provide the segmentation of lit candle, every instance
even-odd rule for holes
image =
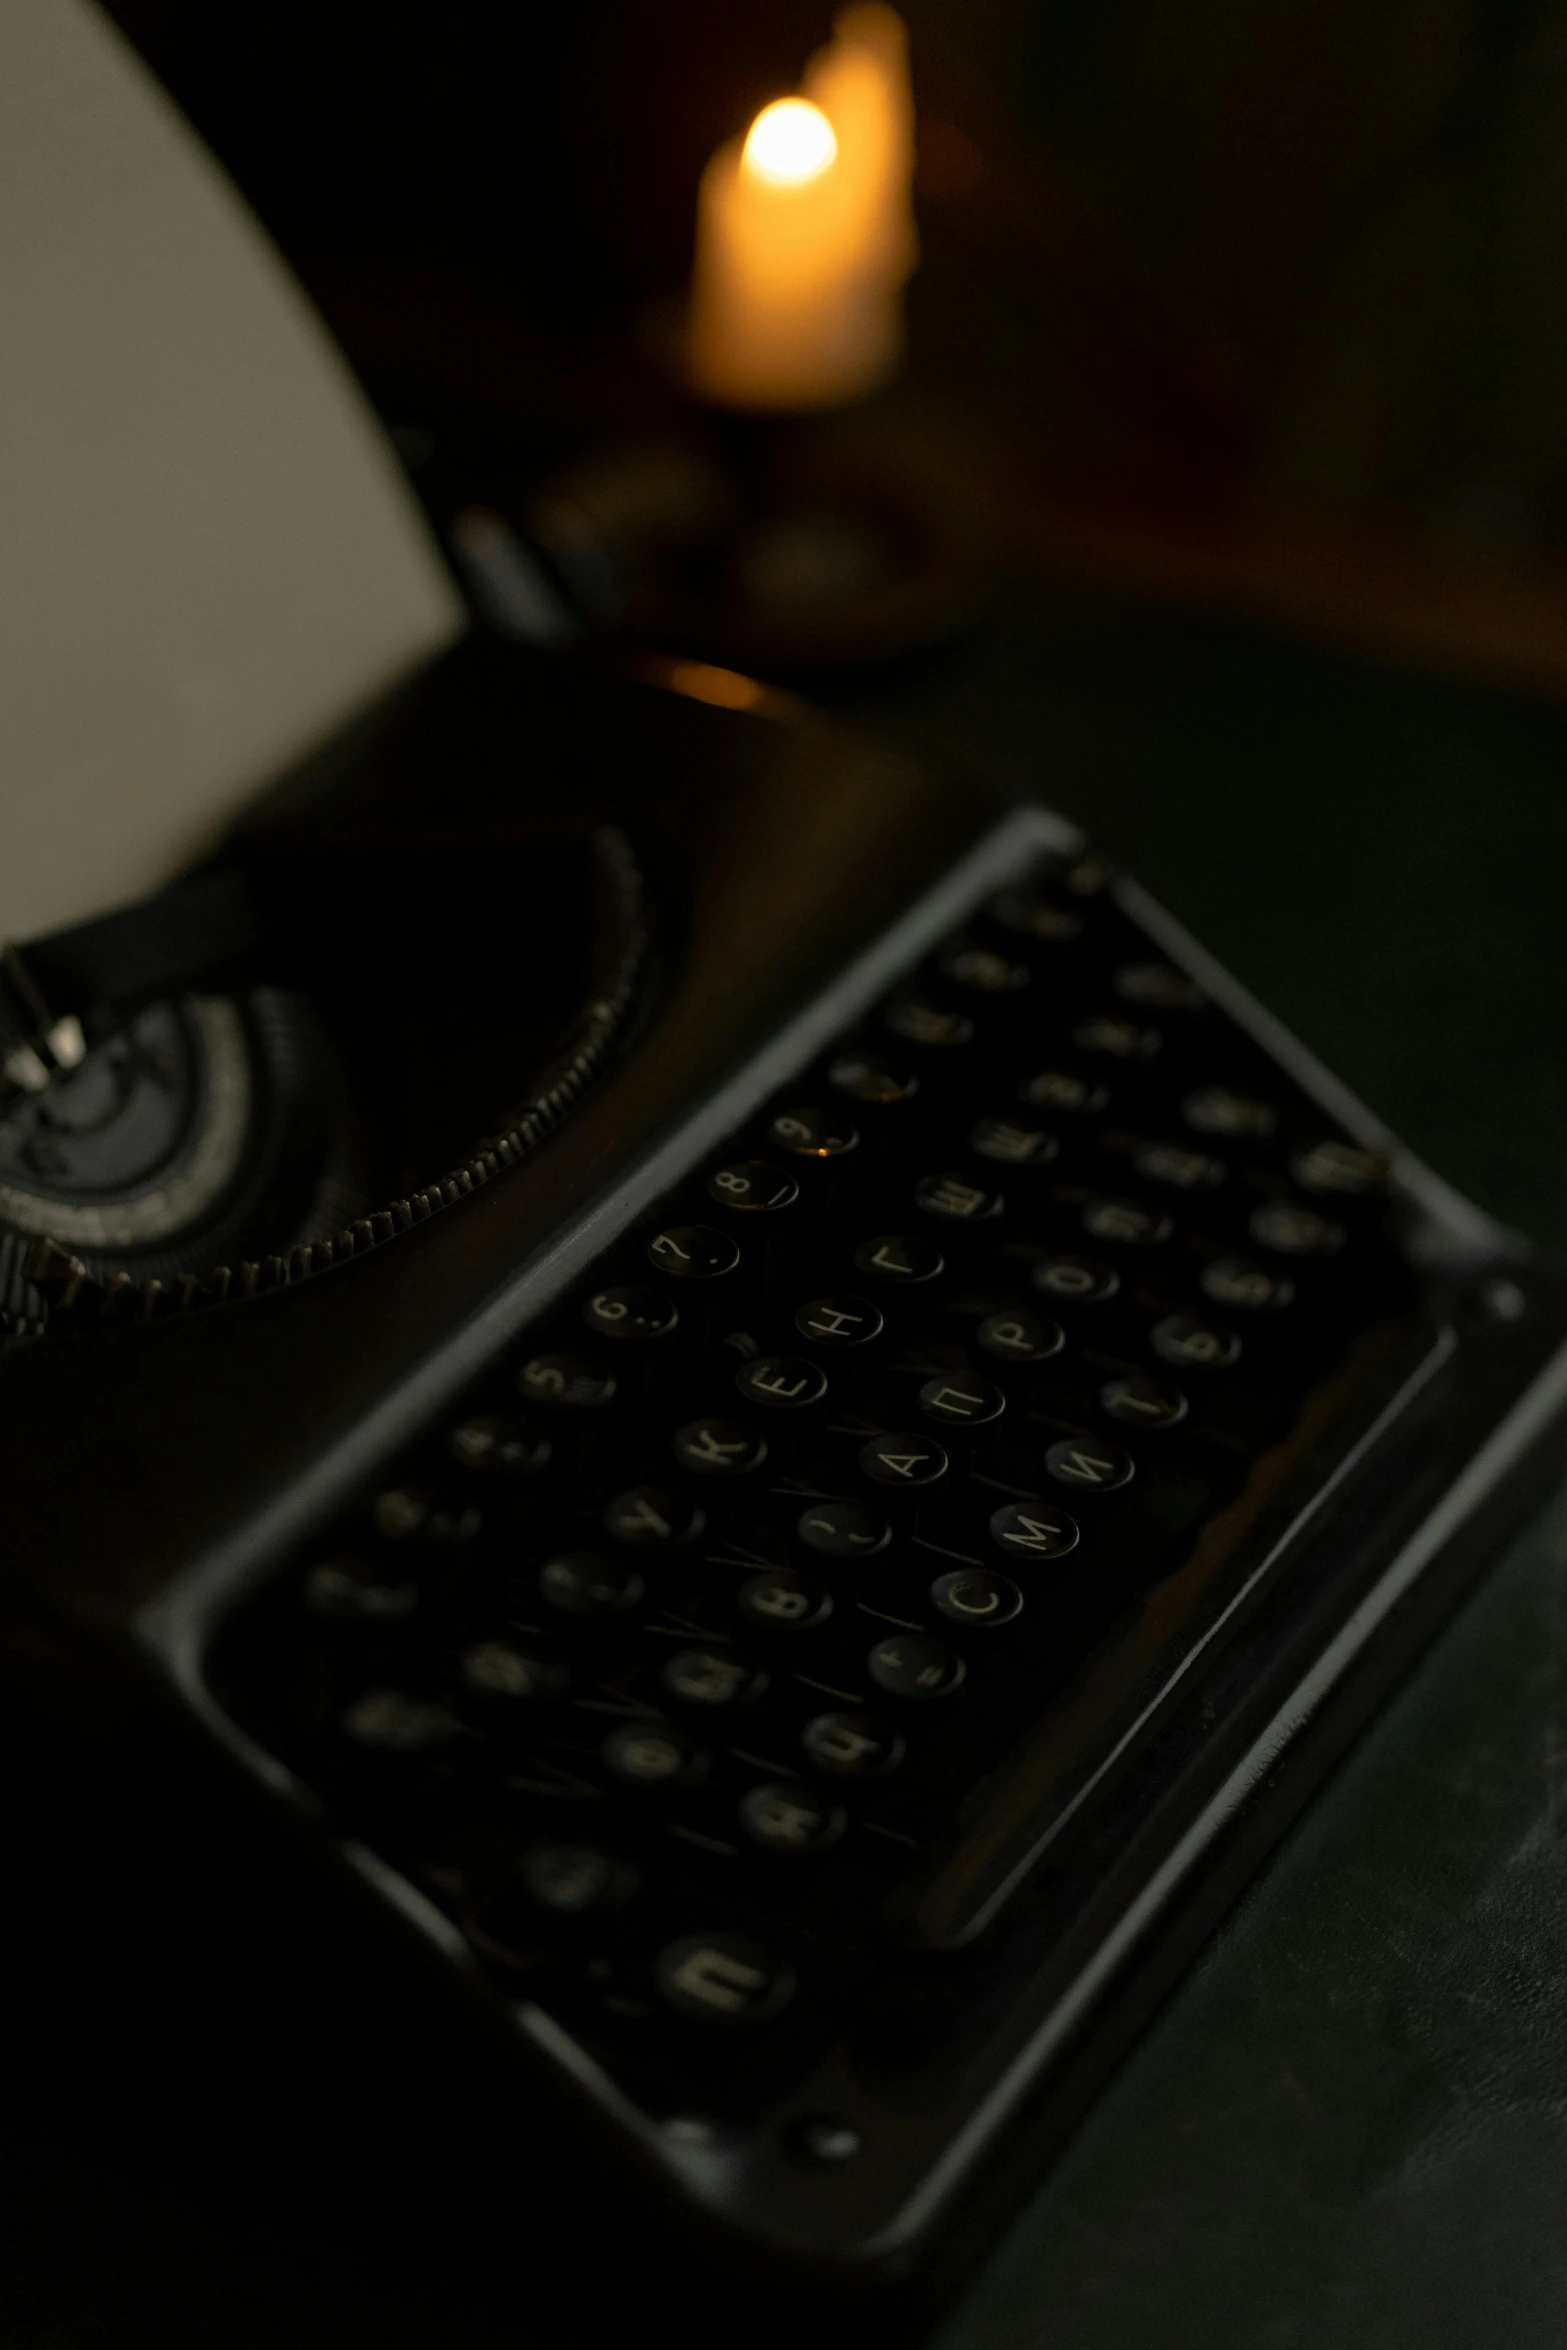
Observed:
[[[811,65],[810,97],[781,99],[761,111],[743,142],[731,141],[713,157],[701,181],[688,365],[693,384],[705,397],[724,405],[765,410],[829,407],[872,391],[895,370],[902,350],[901,286],[915,259],[909,192],[913,126],[903,28],[891,9],[869,4],[844,11],[834,41]]]
[[[847,203],[861,215],[856,235],[872,269],[894,287],[902,284],[917,263],[917,242],[912,207],[914,116],[906,28],[895,10],[880,0],[858,0],[835,16],[833,40],[811,60],[802,84],[804,94],[825,112],[837,140]]]

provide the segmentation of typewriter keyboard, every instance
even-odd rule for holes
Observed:
[[[342,1835],[366,1845],[440,1907],[505,1997],[539,2005],[655,2112],[775,2101],[829,2043],[884,2029],[891,1973],[972,1946],[1001,1916],[1093,1755],[1019,1809],[1008,1759],[1143,1639],[1166,1591],[1371,1325],[1401,1308],[1403,1272],[1380,1227],[1385,1163],[1346,1135],[1136,926],[1093,858],[1048,863],[969,920],[633,1227],[440,1425],[228,1628],[216,1681],[238,1719],[313,1791]]]

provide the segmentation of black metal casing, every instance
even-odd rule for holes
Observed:
[[[904,1936],[913,2013],[926,1978],[950,1981],[958,2010],[922,2062],[834,2058],[809,2098],[865,2114],[865,2153],[845,2167],[801,2167],[771,2137],[663,2126],[571,2050],[549,2018],[496,1996],[447,1920],[361,1845],[338,1843],[290,1775],[237,1726],[213,1695],[207,1659],[232,1610],[350,1501],[634,1220],[996,889],[1079,844],[1072,828],[1032,807],[1000,812],[775,696],[714,708],[715,678],[674,664],[656,681],[625,683],[470,644],[317,771],[413,809],[455,790],[474,821],[553,823],[587,809],[626,825],[660,884],[657,991],[631,1044],[573,1120],[531,1157],[439,1215],[315,1281],[171,1320],[45,1337],[0,1363],[0,1487],[8,1497],[0,1601],[9,1677],[87,1739],[159,1715],[209,1768],[255,1784],[297,1831],[278,1843],[280,1887],[307,1847],[408,1951],[411,2002],[443,1974],[499,2051],[494,2098],[577,2115],[587,2143],[749,2261],[842,2290],[936,2272],[995,2225],[1030,2158],[1068,2127],[1094,2085],[1339,1751],[1486,1557],[1549,1465],[1567,1398],[1567,1290],[1555,1272],[1400,1152],[1390,1224],[1415,1302],[1231,1533],[1222,1576],[1184,1618],[1178,1662],[1150,1630],[1139,1661],[1102,1695],[1074,1762],[1046,1752],[1019,1769],[1070,1776],[1069,1832],[958,1855],[912,1905]],[[1116,884],[1122,910],[1345,1134],[1380,1147],[1381,1128],[1131,884]],[[971,1932],[986,1869],[998,1889],[999,1919]]]

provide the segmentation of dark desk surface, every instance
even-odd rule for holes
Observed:
[[[1321,1797],[1149,2034],[939,2338],[941,2350],[1278,2350],[1335,2343],[1361,2350],[1557,2350],[1567,2335],[1567,1969],[1567,1498],[1515,1545]],[[862,713],[980,759],[1079,818],[1444,1174],[1496,1213],[1561,1246],[1567,1238],[1567,712],[1356,665],[1217,627],[1090,614],[1036,593],[963,662],[857,699]]]
[[[1557,2350],[1567,2335],[1567,2267],[1560,2224],[1567,2199],[1567,2004],[1562,1959],[1567,1903],[1567,1500],[1560,1500],[1501,1564],[1316,1804],[1114,2083],[939,2341],[939,2350],[1124,2350]]]
[[[1567,1235],[1567,708],[1341,658],[1224,626],[1114,610],[1090,596],[1031,587],[1014,591],[984,637],[876,686],[834,696],[836,707],[997,777],[1012,791],[1045,799],[1079,821],[1450,1181],[1494,1213],[1562,1247]]]
[[[1560,2214],[1567,2199],[1567,1846],[1567,1506],[1557,1506],[1504,1560],[1313,1809],[1128,2064],[940,2336],[939,2350],[1293,2350],[1330,2341],[1366,2350],[1557,2350],[1567,2331]],[[940,744],[1077,816],[1446,1174],[1495,1211],[1567,1245],[1567,940],[1558,906],[1567,872],[1567,714],[1456,685],[1391,675],[1217,627],[1117,615],[1078,599],[1030,589],[987,637],[838,702],[891,729]],[[223,2081],[209,2087],[209,2132],[171,2164],[124,2109],[99,2110],[87,2058],[57,2090],[47,2079],[6,2128],[0,2213],[0,2333],[19,2350],[119,2350],[119,2345],[496,2350],[527,2333],[525,2224],[515,2298],[450,2314],[428,2284],[339,2224],[316,2186],[259,2203],[234,2148]]]

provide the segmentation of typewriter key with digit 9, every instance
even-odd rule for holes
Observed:
[[[1057,2133],[1483,1552],[1492,1515],[1561,1405],[1561,1299],[1535,1258],[1428,1176],[1154,906],[1049,818],[1009,818],[627,1182],[525,1327],[278,1572],[229,1611],[208,1649],[207,1684],[242,1740],[489,2000],[497,2032],[601,2108],[678,2195],[754,2247],[831,2273],[905,2268],[995,2172],[991,2159],[1031,2115]]]

